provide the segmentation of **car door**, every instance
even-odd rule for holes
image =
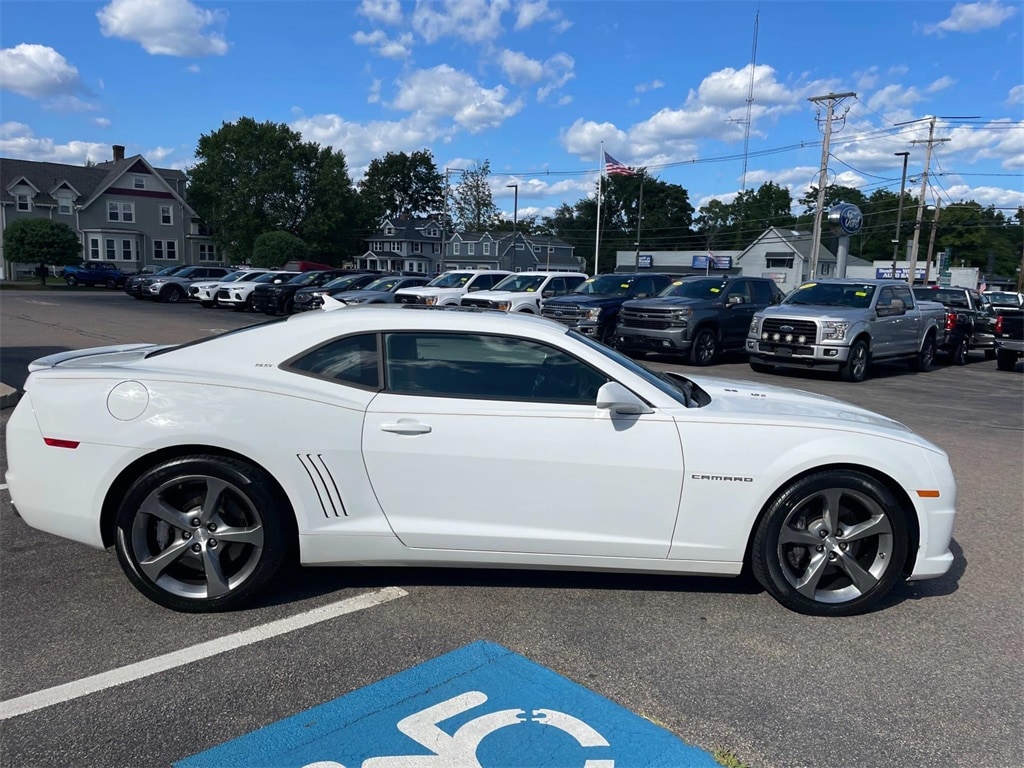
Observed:
[[[873,356],[881,358],[888,356],[894,353],[900,333],[900,326],[903,321],[903,315],[897,313],[897,308],[894,308],[895,294],[893,286],[885,286],[879,289],[879,293],[875,306],[876,319],[872,324],[871,343]]]
[[[756,307],[753,299],[751,281],[747,280],[737,280],[727,285],[725,292],[725,308],[721,325],[721,332],[724,344],[731,347],[742,346],[748,332]]]
[[[527,339],[501,335],[406,333],[384,333],[385,390],[376,396],[367,409],[362,442],[365,466],[377,498],[394,532],[408,547],[502,553],[523,552],[557,555],[665,558],[669,549],[682,487],[682,456],[678,435],[671,419],[657,414],[613,417],[595,406],[597,390],[608,378],[595,368],[554,347]]]
[[[901,354],[910,353],[915,353],[920,349],[923,338],[923,319],[916,305],[915,299],[911,290],[907,285],[894,286],[894,295],[896,300],[902,302],[904,306],[904,312],[899,323],[894,326],[897,335],[894,341],[894,351]]]

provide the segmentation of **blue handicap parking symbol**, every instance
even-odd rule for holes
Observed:
[[[356,691],[176,763],[176,768],[219,768],[265,766],[285,768],[716,768],[718,764],[707,751],[686,744],[668,731],[589,690],[501,646],[479,641]]]

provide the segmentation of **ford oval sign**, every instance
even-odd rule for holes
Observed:
[[[863,222],[863,214],[857,206],[847,203],[840,203],[831,208],[828,215],[828,221],[830,225],[837,234],[849,236],[856,234],[861,230]]]

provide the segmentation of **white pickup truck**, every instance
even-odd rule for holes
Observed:
[[[461,305],[493,309],[509,312],[523,312],[540,315],[540,303],[542,299],[565,295],[571,292],[588,277],[587,274],[544,271],[525,271],[509,275],[491,289],[481,291],[465,296],[461,300]]]
[[[767,372],[778,366],[806,368],[835,367],[846,381],[856,382],[866,379],[871,361],[904,358],[915,371],[927,371],[934,358],[937,338],[943,327],[946,311],[940,303],[916,300],[907,283],[896,280],[827,279],[808,282],[795,289],[781,303],[758,312],[752,320],[746,342],[750,367],[756,371]]]
[[[511,272],[500,270],[468,270],[453,270],[442,273],[425,286],[403,288],[395,292],[395,303],[434,306],[459,306],[461,298],[468,293],[491,289]]]

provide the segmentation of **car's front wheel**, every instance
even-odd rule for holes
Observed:
[[[863,339],[859,339],[854,342],[849,351],[847,361],[840,368],[840,373],[843,379],[850,382],[860,382],[866,379],[870,355],[867,342]]]
[[[714,362],[718,352],[718,341],[715,332],[709,328],[702,328],[697,331],[692,344],[690,354],[690,360],[694,365],[703,366],[707,366]]]
[[[119,562],[134,586],[152,601],[176,611],[207,612],[232,609],[253,598],[284,564],[293,540],[283,516],[288,505],[282,503],[269,476],[262,469],[242,461],[219,456],[193,455],[166,461],[149,469],[132,485],[121,502],[116,519],[116,548]]]
[[[161,291],[159,295],[159,300],[168,303],[179,303],[184,297],[184,293],[180,287],[176,285],[171,285]]]
[[[807,615],[839,616],[852,615],[869,610],[885,597],[901,577],[909,540],[905,515],[890,490],[869,476],[852,470],[828,470],[803,477],[782,491],[772,503],[757,528],[751,554],[754,577],[785,607]]]
[[[74,275],[70,275],[65,278],[66,284],[70,287],[74,287],[78,285],[78,280]]]

